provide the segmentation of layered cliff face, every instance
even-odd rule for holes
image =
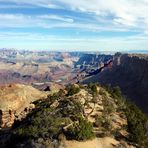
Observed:
[[[111,58],[112,60],[112,55],[108,55],[100,54],[101,55],[95,54],[85,54],[80,57],[80,58],[75,64],[76,67],[79,66],[82,68],[86,68],[87,66],[92,67],[90,66],[96,67],[97,67],[97,68],[102,66],[102,64],[103,64],[110,60]]]
[[[15,119],[18,120],[22,118],[28,113],[30,109],[34,108],[34,105],[30,103],[41,98],[43,98],[47,96],[47,94],[36,89],[30,86],[17,84],[13,85],[9,85],[1,87],[0,88],[0,126],[3,128],[11,127]]]
[[[126,54],[122,55],[118,54],[120,55],[115,55],[112,68],[107,68],[97,75],[87,79],[87,80],[84,81],[87,82],[94,81],[94,82],[98,81],[103,84],[109,84],[115,86],[119,86],[124,94],[125,95],[138,105],[144,112],[148,113],[148,107],[147,109],[148,103],[148,92],[147,94],[148,88],[148,55],[142,55],[134,54],[130,55]]]

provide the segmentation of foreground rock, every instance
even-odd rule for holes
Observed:
[[[26,115],[29,111],[35,107],[32,103],[31,105],[32,102],[39,99],[44,98],[48,95],[47,94],[36,89],[30,86],[17,84],[11,84],[13,85],[8,85],[0,87],[0,126],[3,128],[11,127],[15,119],[18,120],[26,116]]]

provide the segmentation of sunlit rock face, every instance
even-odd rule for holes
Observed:
[[[16,84],[12,84],[14,85],[10,85],[2,86],[0,88],[0,126],[3,128],[11,127],[14,121],[15,120],[19,120],[24,117],[25,117],[28,112],[29,114],[29,110],[33,109],[35,106],[32,104],[30,103],[32,102],[39,99],[44,98],[48,95],[47,94],[36,89],[31,86]]]

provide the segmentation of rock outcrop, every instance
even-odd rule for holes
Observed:
[[[0,88],[0,126],[4,128],[11,127],[14,121],[15,120],[19,120],[24,117],[25,117],[28,112],[33,108],[34,108],[34,105],[30,103],[41,98],[43,98],[47,96],[47,94],[36,89],[30,86],[17,84],[12,84],[14,85],[9,85],[1,87]]]

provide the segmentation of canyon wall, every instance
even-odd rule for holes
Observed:
[[[129,98],[139,106],[144,112],[148,113],[148,68],[148,55],[132,54],[131,55],[127,54],[117,54],[114,56],[113,65],[111,68],[106,68],[100,73],[96,75],[85,80],[84,81],[85,83],[92,82],[92,81],[95,82],[97,81],[101,83],[102,84],[108,84],[112,86],[119,86],[126,97]]]

